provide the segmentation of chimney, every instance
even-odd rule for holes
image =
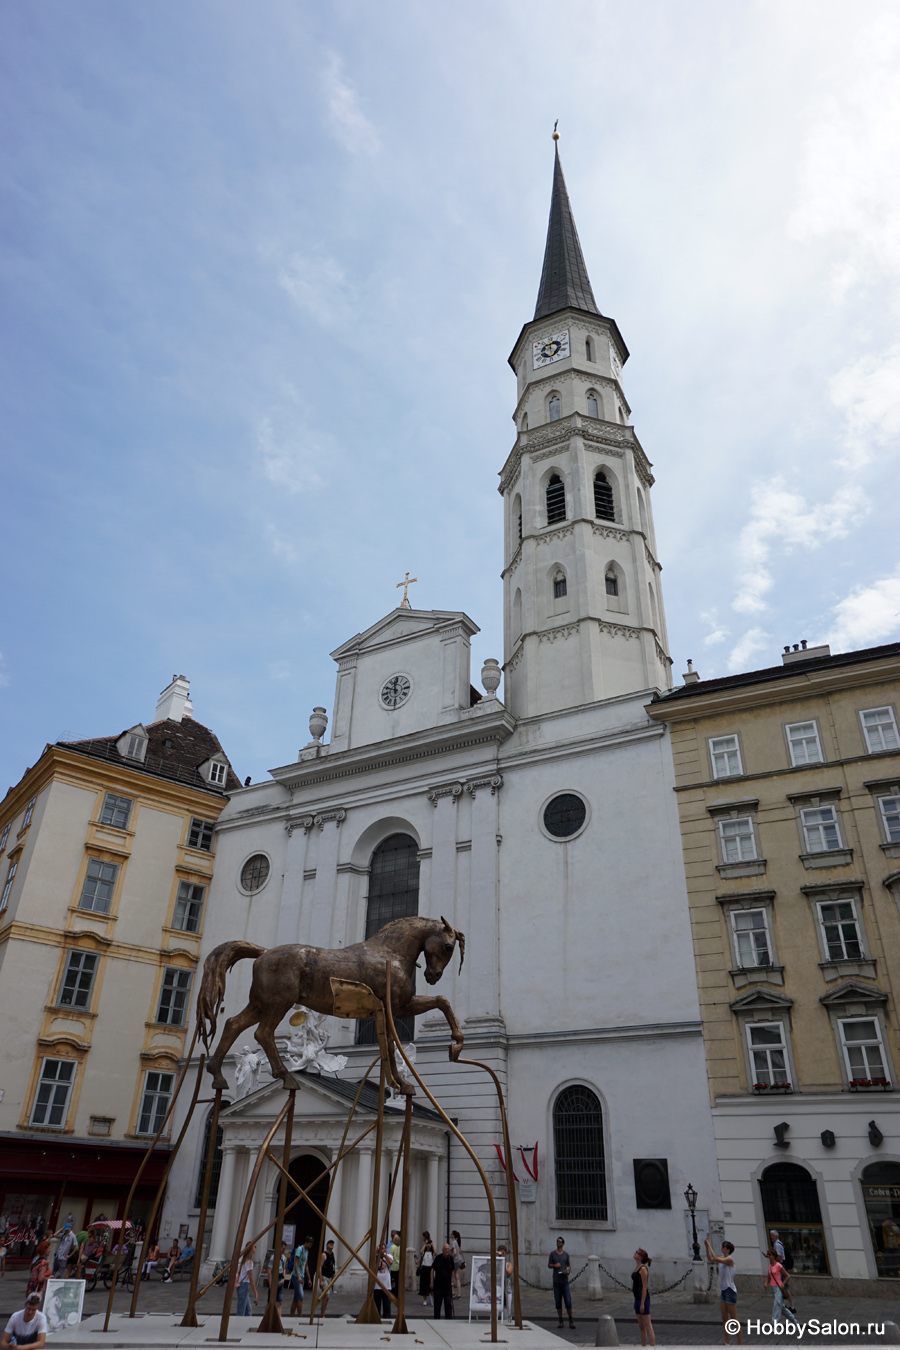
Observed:
[[[700,681],[700,674],[694,670],[692,660],[688,659],[687,664],[688,668],[682,677],[685,685],[693,684]]]
[[[782,663],[786,665],[807,660],[830,656],[830,646],[826,644],[814,647],[808,647],[807,639],[798,644],[794,643],[792,648],[790,644],[784,646],[782,657]]]
[[[172,681],[162,692],[159,697],[154,721],[171,720],[180,723],[185,717],[191,718],[193,710],[189,697],[189,682],[184,675],[173,675]]]

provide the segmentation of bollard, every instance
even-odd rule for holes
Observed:
[[[698,1304],[704,1304],[710,1302],[710,1294],[708,1286],[707,1266],[696,1263],[694,1267],[693,1280],[693,1303]]]
[[[406,1290],[413,1291],[418,1288],[418,1278],[416,1274],[416,1258],[417,1254],[415,1248],[407,1248],[406,1255]]]
[[[589,1255],[587,1259],[588,1265],[587,1294],[588,1300],[599,1301],[603,1299],[603,1294],[599,1266],[599,1257],[595,1255]]]
[[[884,1329],[883,1334],[881,1339],[881,1343],[888,1344],[900,1345],[900,1327],[895,1321],[885,1321],[883,1324]]]
[[[620,1346],[615,1320],[611,1315],[601,1315],[598,1319],[595,1341],[595,1346]]]

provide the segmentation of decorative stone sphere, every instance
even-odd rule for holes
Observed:
[[[489,697],[494,697],[501,681],[502,673],[497,660],[493,658],[487,658],[482,668],[481,675],[481,681]]]
[[[324,707],[315,707],[309,719],[309,729],[311,734],[316,742],[320,741],[326,730],[328,725],[328,717]]]

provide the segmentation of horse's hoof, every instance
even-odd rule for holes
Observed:
[[[463,1049],[463,1043],[452,1042],[449,1051],[449,1059],[454,1062],[458,1061]]]
[[[298,1078],[294,1074],[287,1072],[282,1076],[282,1080],[285,1090],[299,1090],[302,1085]]]
[[[228,1089],[229,1085],[226,1079],[221,1072],[217,1072],[212,1069],[210,1069],[212,1080],[212,1086],[216,1089]]]

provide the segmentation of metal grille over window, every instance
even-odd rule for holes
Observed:
[[[398,833],[388,837],[375,850],[371,858],[365,936],[370,938],[386,924],[396,919],[418,914],[418,905],[420,868],[417,842],[406,834]],[[374,1019],[364,1019],[357,1022],[356,1044],[376,1044],[376,1033]],[[403,1042],[414,1039],[414,1018],[397,1018],[397,1032]]]
[[[554,474],[550,478],[546,492],[547,518],[548,524],[561,522],[566,520],[566,504],[564,484],[558,475]]]
[[[65,1122],[69,1097],[74,1079],[76,1065],[74,1061],[44,1059],[40,1080],[31,1117],[31,1123],[37,1125],[62,1126]]]
[[[137,1133],[142,1134],[155,1134],[161,1126],[170,1105],[174,1074],[151,1071],[146,1074],[145,1090],[143,1095]]]
[[[600,1102],[595,1093],[584,1085],[574,1085],[562,1090],[554,1105],[553,1118],[556,1185],[556,1219],[561,1221],[607,1220],[607,1205],[602,1113]]]
[[[554,598],[561,598],[567,596],[567,582],[565,576],[559,576],[554,579],[553,588]]]
[[[206,851],[210,851],[212,846],[214,823],[192,817],[188,841],[189,847]]]
[[[584,800],[573,794],[561,794],[553,799],[545,809],[543,819],[545,827],[549,834],[557,838],[566,838],[578,832],[584,824],[587,812]]]
[[[829,1275],[828,1256],[815,1180],[800,1165],[781,1163],[766,1168],[760,1182],[765,1228],[776,1228],[786,1250],[791,1252],[793,1274]]]
[[[265,883],[269,875],[270,865],[265,855],[257,854],[248,859],[243,866],[241,873],[241,886],[245,891],[254,892],[260,889]]]
[[[91,991],[98,960],[97,954],[73,950],[69,955],[58,1001],[59,1007],[88,1008]]]
[[[612,596],[618,596],[619,592],[618,578],[614,572],[607,572],[605,576],[605,586],[606,594]]]
[[[100,820],[102,824],[125,830],[128,826],[132,804],[131,799],[107,792],[101,813]]]
[[[612,488],[605,474],[600,470],[594,477],[594,494],[595,514],[597,518],[615,521],[614,499]]]

